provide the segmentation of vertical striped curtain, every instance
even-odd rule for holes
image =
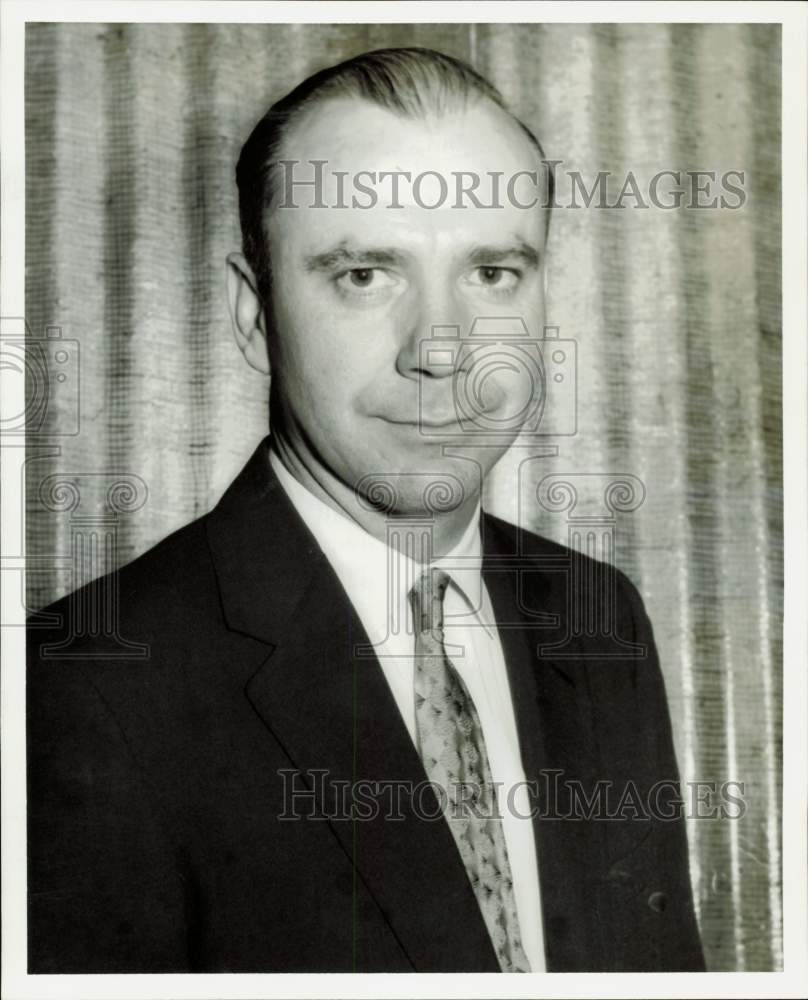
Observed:
[[[559,204],[550,225],[548,321],[577,352],[577,432],[552,451],[527,444],[508,453],[487,483],[487,507],[565,543],[585,518],[601,518],[602,553],[629,573],[647,600],[665,676],[684,782],[743,782],[743,816],[689,818],[692,879],[708,963],[711,970],[765,970],[781,968],[781,693],[782,549],[779,211],[780,89],[778,25],[169,25],[29,24],[26,37],[27,318],[32,338],[50,358],[59,349],[69,374],[40,405],[26,452],[28,603],[39,608],[78,583],[73,547],[81,517],[101,518],[109,545],[88,572],[125,563],[177,527],[209,510],[267,430],[267,381],[246,367],[232,340],[224,293],[224,255],[239,245],[234,165],[241,143],[266,107],[312,71],[373,47],[417,44],[456,54],[490,77],[559,165]],[[590,190],[600,170],[645,181],[661,170],[744,171],[745,204],[737,210],[627,208],[570,208],[568,173],[577,171]],[[574,484],[578,513],[545,500],[552,482]],[[607,504],[610,482],[628,481],[629,502]]]

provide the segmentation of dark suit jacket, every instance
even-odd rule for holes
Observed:
[[[212,512],[173,534],[135,562],[51,606],[63,625],[29,630],[28,711],[29,972],[498,971],[494,951],[447,823],[424,818],[430,796],[399,796],[400,817],[281,819],[290,812],[290,771],[297,771],[298,809],[333,814],[335,781],[408,781],[423,790],[425,774],[376,659],[355,654],[367,637],[337,578],[269,468],[264,442]],[[503,641],[526,777],[556,792],[540,796],[535,826],[548,968],[552,970],[696,970],[704,967],[690,890],[683,820],[557,818],[569,812],[575,780],[589,797],[599,782],[612,782],[613,794],[646,797],[657,780],[678,781],[662,677],[643,603],[625,576],[485,514],[483,524],[484,570]],[[589,607],[613,636],[575,634],[569,609]],[[98,608],[120,607],[117,633],[85,626]],[[147,645],[148,657],[133,658],[122,643]]]

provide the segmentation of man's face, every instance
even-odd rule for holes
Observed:
[[[319,104],[288,136],[283,156],[296,160],[295,181],[313,178],[312,160],[324,160],[322,199],[328,207],[313,207],[314,189],[296,184],[293,207],[279,207],[284,190],[277,191],[268,223],[273,307],[269,344],[274,396],[282,412],[284,433],[317,479],[317,465],[352,490],[367,476],[394,477],[398,513],[422,511],[425,486],[449,475],[461,484],[465,500],[478,492],[483,478],[517,435],[520,423],[511,416],[525,406],[525,374],[514,370],[512,351],[497,344],[496,335],[515,336],[522,318],[532,339],[540,336],[544,320],[543,277],[545,210],[520,208],[506,197],[506,180],[519,172],[538,170],[538,152],[511,119],[489,101],[421,121],[400,117],[363,100],[340,98]],[[496,338],[474,356],[442,342],[437,353],[427,351],[435,326],[459,327],[462,339],[483,319]],[[502,175],[497,208],[476,207],[468,196],[456,207],[455,174],[462,170],[482,177],[477,196],[484,205],[492,203],[490,171]],[[417,191],[402,177],[395,209],[390,179],[378,179],[383,171],[435,172],[447,180],[448,192],[441,207],[427,208],[442,199],[438,179],[428,176]],[[360,176],[380,197],[375,208],[333,206],[368,201],[353,183],[360,170],[376,174],[376,184]],[[465,414],[478,406],[480,420],[457,422],[457,392],[462,390]],[[523,184],[515,189],[523,204],[540,194],[533,185]]]

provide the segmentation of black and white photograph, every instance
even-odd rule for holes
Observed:
[[[780,4],[94,3],[10,4],[4,13],[2,362],[3,570],[3,996],[799,996],[805,992],[805,6]]]

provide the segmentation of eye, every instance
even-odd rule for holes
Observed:
[[[396,284],[394,278],[382,268],[369,268],[353,268],[338,275],[336,279],[336,285],[341,292],[350,295],[377,293],[392,287]]]
[[[473,270],[470,283],[499,290],[513,289],[518,283],[519,277],[518,273],[511,269],[498,266],[480,266]]]
[[[374,271],[371,269],[357,269],[349,272],[348,276],[352,284],[358,287],[367,287],[372,284],[374,277]]]

